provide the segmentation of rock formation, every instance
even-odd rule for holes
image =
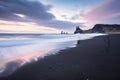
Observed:
[[[75,30],[74,34],[81,33],[83,33],[83,30],[78,27],[80,26],[76,26],[76,30]]]
[[[101,33],[114,32],[120,32],[120,25],[116,24],[96,24],[92,29],[93,34],[95,32]]]
[[[97,24],[91,29],[87,30],[83,30],[78,27],[80,26],[76,26],[76,30],[75,30],[74,34],[81,33],[113,33],[120,32],[120,25],[116,24]]]

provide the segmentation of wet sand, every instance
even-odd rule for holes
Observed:
[[[25,65],[16,71],[11,75],[6,77],[0,78],[0,80],[120,80],[120,35],[118,34],[111,34],[111,35],[95,37],[95,38],[87,40],[82,40],[78,41],[75,48],[71,48],[64,50],[59,51],[59,54],[48,56],[43,59],[40,59],[39,61]]]

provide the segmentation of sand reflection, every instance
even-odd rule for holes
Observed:
[[[7,70],[7,74],[11,74],[9,73],[12,72],[23,65],[32,61],[37,61],[39,57],[40,58],[44,58],[42,57],[46,56],[56,48],[56,46],[51,44],[45,45],[43,46],[42,44],[42,46],[38,44],[33,44],[35,45],[26,45],[22,46],[8,47],[0,48],[0,58],[1,56],[0,61],[0,75],[4,75],[2,76],[6,75],[6,72]],[[9,72],[8,70],[9,67]]]

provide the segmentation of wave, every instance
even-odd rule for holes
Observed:
[[[57,51],[71,47],[75,47],[75,45],[78,39],[79,40],[83,40],[90,39],[97,36],[106,35],[104,34],[85,34],[67,35],[51,34],[43,34],[45,35],[41,34],[39,35],[34,34],[30,35],[24,35],[20,34],[22,35],[5,35],[1,37],[1,34],[0,37],[0,58],[1,56],[0,61],[0,76],[5,76],[10,74],[16,70],[18,68],[24,64],[28,63],[32,61],[37,61],[38,58],[43,58],[48,55],[49,55],[53,54],[52,55],[57,53]],[[12,66],[8,67],[9,64],[12,63],[12,64],[14,63],[15,64],[16,62],[17,60],[17,65]],[[9,74],[5,74],[8,73],[8,69],[9,67]],[[12,68],[14,67],[15,69]]]

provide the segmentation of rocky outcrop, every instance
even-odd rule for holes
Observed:
[[[76,26],[76,30],[75,30],[74,34],[81,33],[83,33],[83,30],[78,27],[80,26]]]
[[[113,33],[120,32],[120,25],[118,24],[97,24],[91,29],[87,30],[83,30],[78,27],[80,26],[76,26],[76,30],[75,30],[74,34],[81,33]]]
[[[101,33],[114,32],[120,32],[120,25],[116,24],[97,24],[93,27],[92,31],[93,33],[96,32]]]

